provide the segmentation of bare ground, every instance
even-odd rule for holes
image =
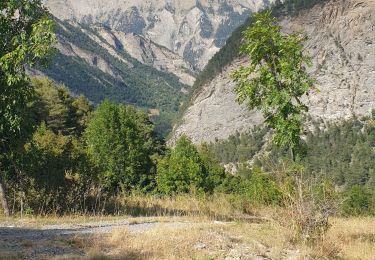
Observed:
[[[16,219],[8,220],[0,220],[0,259],[223,259],[227,260],[242,259],[358,259],[374,259],[375,251],[375,224],[374,218],[332,219],[332,227],[326,236],[324,243],[319,248],[308,248],[290,243],[288,229],[283,227],[272,221],[251,221],[225,222],[196,218],[154,218],[129,218],[79,219],[35,220],[31,219],[20,221]]]
[[[0,259],[7,259],[11,258],[16,259],[47,259],[60,256],[82,257],[86,255],[84,249],[77,247],[74,243],[74,239],[78,236],[90,238],[88,237],[92,235],[101,235],[110,234],[118,229],[125,228],[131,233],[136,234],[146,232],[159,227],[162,225],[169,228],[177,228],[192,225],[188,222],[177,222],[163,223],[154,221],[139,223],[132,223],[128,221],[118,221],[104,221],[81,224],[72,224],[68,225],[64,224],[48,225],[44,225],[34,228],[29,225],[20,225],[16,226],[0,224]]]
[[[90,256],[89,252],[93,249],[103,257],[111,259],[138,259],[155,258],[148,254],[135,254],[127,255],[123,253],[116,254],[117,246],[107,246],[97,241],[105,241],[112,236],[117,236],[116,232],[123,234],[119,241],[114,242],[118,244],[125,243],[126,237],[132,237],[133,241],[139,239],[141,244],[144,240],[148,240],[147,236],[160,236],[165,238],[169,234],[176,238],[176,248],[186,242],[193,251],[208,255],[212,254],[212,258],[229,259],[273,259],[266,254],[271,251],[263,244],[254,240],[251,244],[242,242],[241,236],[235,237],[224,234],[221,228],[230,225],[236,225],[232,222],[208,221],[203,222],[181,221],[148,221],[144,219],[142,223],[133,223],[126,220],[91,222],[80,224],[69,224],[37,225],[33,227],[33,223],[9,225],[9,222],[0,223],[0,259],[50,259],[54,258],[61,259],[96,259],[98,256]],[[283,251],[284,259],[297,259],[298,251]],[[209,235],[209,239],[205,240],[200,237],[196,237],[197,231],[206,232],[204,236]],[[162,244],[166,242],[157,239],[153,243],[150,239],[151,244],[158,243]],[[182,235],[182,241],[178,242],[178,235]],[[172,254],[167,258],[175,259]],[[126,230],[125,236],[121,230]],[[91,244],[95,240],[97,245]],[[187,254],[186,259],[190,258]]]

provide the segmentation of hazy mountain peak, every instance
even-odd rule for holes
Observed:
[[[178,54],[198,68],[203,68],[216,51],[222,46],[235,28],[244,22],[251,12],[257,11],[273,1],[263,0],[231,0],[227,1],[217,0],[161,0],[157,1],[121,0],[45,0],[45,4],[56,17],[63,20],[72,20],[88,24],[99,23],[107,26],[114,30],[126,33],[132,33],[146,37],[157,44],[161,45]]]

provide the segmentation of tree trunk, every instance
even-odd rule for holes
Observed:
[[[0,199],[3,207],[4,215],[8,217],[10,215],[9,210],[8,203],[6,198],[6,194],[5,187],[3,183],[3,181],[0,175]]]
[[[293,147],[291,147],[290,150],[291,158],[294,164],[295,160],[296,162],[295,157],[295,152]]]

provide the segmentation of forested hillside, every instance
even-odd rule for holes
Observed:
[[[357,118],[347,121],[325,124],[322,122],[317,122],[313,123],[313,130],[308,132],[305,137],[303,146],[306,148],[300,161],[305,167],[308,174],[324,180],[329,179],[333,181],[336,185],[348,188],[357,185],[366,186],[374,190],[375,170],[375,156],[374,152],[375,144],[375,112],[371,117],[360,119]],[[233,163],[249,163],[256,167],[261,167],[266,170],[270,170],[269,165],[270,161],[274,163],[288,156],[288,151],[281,149],[269,142],[270,135],[268,129],[258,127],[249,132],[233,135],[226,140],[221,140],[209,145],[210,149],[217,159],[224,164]]]
[[[160,115],[155,115],[153,119],[157,126],[158,131],[162,136],[169,131],[171,126],[171,122],[178,110],[180,105],[185,99],[185,95],[181,90],[184,88],[189,89],[189,86],[182,84],[177,76],[171,73],[159,71],[150,66],[142,64],[138,61],[130,56],[125,50],[118,49],[115,55],[103,46],[108,42],[100,36],[94,29],[77,24],[73,25],[67,22],[57,20],[56,32],[60,41],[59,50],[55,55],[47,68],[40,68],[43,73],[57,82],[63,83],[70,88],[73,93],[77,95],[83,94],[96,105],[105,98],[118,102],[134,105],[144,109],[156,109]],[[100,40],[101,44],[92,39],[95,37]]]

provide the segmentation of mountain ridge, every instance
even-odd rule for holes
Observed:
[[[97,0],[46,0],[42,2],[56,19],[58,27],[57,31],[59,42],[57,46],[59,51],[49,68],[41,71],[59,83],[64,83],[77,95],[83,94],[96,104],[105,98],[134,105],[150,111],[154,122],[164,135],[171,129],[171,124],[181,104],[184,104],[198,73],[212,56],[224,43],[234,28],[243,22],[250,13],[268,5],[274,0],[240,0],[220,1],[216,0],[186,1],[170,0],[148,1],[116,1],[112,0],[104,2]]]
[[[243,23],[250,14],[270,5],[274,0],[259,0],[255,1],[245,0],[215,1],[203,0],[197,1],[193,0],[181,1],[177,0],[159,1],[122,1],[112,0],[104,2],[96,0],[44,0],[46,6],[58,19],[73,21],[90,25],[97,23],[102,24],[116,31],[120,31],[126,34],[133,33],[144,37],[160,45],[165,47],[179,55],[199,69],[203,68],[208,60],[219,50],[234,29]]]

